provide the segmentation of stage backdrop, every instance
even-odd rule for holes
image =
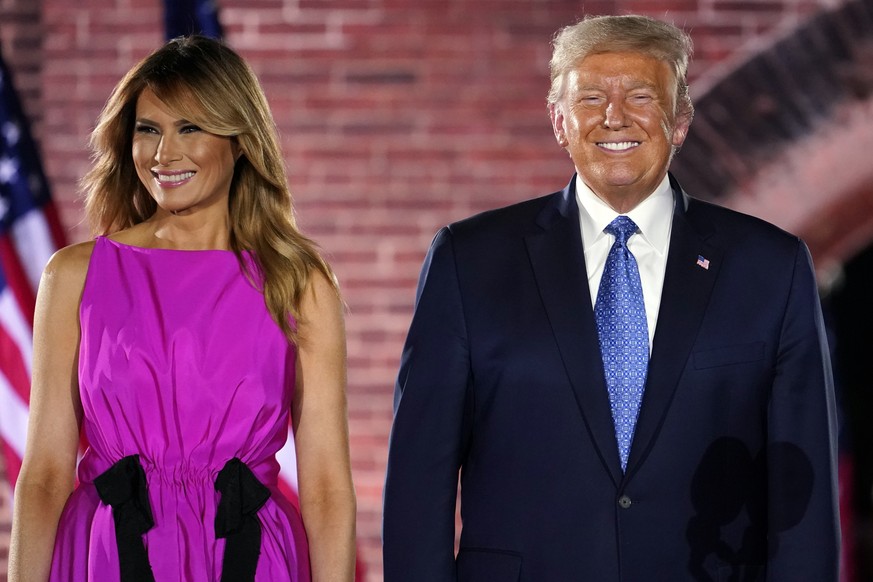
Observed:
[[[301,228],[321,244],[336,269],[348,307],[350,421],[354,475],[358,496],[359,553],[371,581],[381,580],[379,524],[394,375],[410,315],[418,269],[431,238],[440,226],[474,212],[543,194],[564,186],[573,167],[552,136],[545,105],[551,37],[557,28],[589,13],[639,12],[670,20],[692,32],[697,54],[690,72],[695,99],[717,90],[724,100],[707,114],[729,116],[741,110],[771,123],[768,112],[805,109],[803,89],[780,100],[756,99],[741,79],[731,87],[719,84],[774,45],[819,18],[850,5],[869,15],[869,0],[654,0],[650,1],[484,0],[217,0],[225,39],[251,62],[263,83],[280,129]],[[163,7],[161,1],[89,0],[3,0],[0,4],[0,42],[34,133],[68,242],[87,239],[76,183],[88,167],[87,135],[112,86],[133,63],[164,41]],[[697,156],[726,161],[729,186],[718,191],[718,200],[763,216],[812,238],[815,255],[827,264],[854,253],[873,237],[869,220],[869,164],[844,163],[873,139],[864,72],[849,71],[862,93],[822,114],[820,122],[841,121],[840,130],[851,130],[852,142],[824,130],[818,122],[795,136],[796,146],[775,140],[763,166],[755,166],[700,114],[691,135],[700,127],[702,140],[678,158]],[[11,507],[7,481],[0,482],[0,582],[4,579]],[[822,186],[833,167],[840,167],[840,185],[810,193],[808,185]],[[843,217],[852,227],[846,230],[823,229],[821,217]],[[763,66],[756,76],[766,84],[785,83]],[[817,35],[824,44],[841,42],[827,34]],[[863,21],[849,18],[848,29]]]

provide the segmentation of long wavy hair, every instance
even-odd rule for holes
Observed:
[[[173,39],[137,64],[118,83],[104,107],[90,138],[93,166],[81,181],[87,217],[94,235],[107,235],[143,222],[154,214],[158,206],[137,176],[132,156],[132,146],[137,98],[147,88],[177,115],[213,134],[235,138],[242,153],[235,166],[229,195],[230,245],[246,275],[262,292],[270,314],[291,342],[297,341],[295,321],[300,321],[299,306],[313,270],[324,274],[337,291],[336,278],[314,243],[297,230],[290,191],[275,123],[256,75],[239,55],[219,41],[199,35]],[[250,251],[257,272],[253,273],[244,257]]]

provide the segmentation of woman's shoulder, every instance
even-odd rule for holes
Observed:
[[[298,322],[298,328],[303,336],[314,334],[334,333],[330,330],[338,332],[343,335],[345,307],[335,281],[322,271],[314,269],[310,272],[306,287],[303,292],[299,309],[301,318]]]
[[[79,288],[83,285],[90,261],[95,245],[95,241],[91,240],[67,246],[55,252],[47,263],[44,270],[43,279],[47,282],[55,282],[59,285],[65,286],[78,284]]]
[[[344,306],[335,277],[332,273],[326,273],[319,269],[313,268],[309,271],[307,283],[302,295],[301,311],[324,310],[324,309],[333,310]]]

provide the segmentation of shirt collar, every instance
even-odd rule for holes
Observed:
[[[666,254],[671,227],[674,202],[668,176],[666,175],[652,194],[647,197],[636,207],[625,214],[636,223],[643,238],[659,254]],[[584,251],[606,235],[603,231],[606,226],[616,218],[619,214],[599,198],[583,181],[577,173],[576,180],[576,196],[580,214],[583,247]]]

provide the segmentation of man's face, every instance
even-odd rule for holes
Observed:
[[[602,199],[619,212],[627,212],[654,191],[666,173],[674,147],[683,144],[690,122],[689,115],[676,120],[676,81],[669,65],[665,62],[639,52],[612,52],[589,55],[566,74],[563,97],[551,107],[552,124],[558,142],[568,151],[582,180]]]

